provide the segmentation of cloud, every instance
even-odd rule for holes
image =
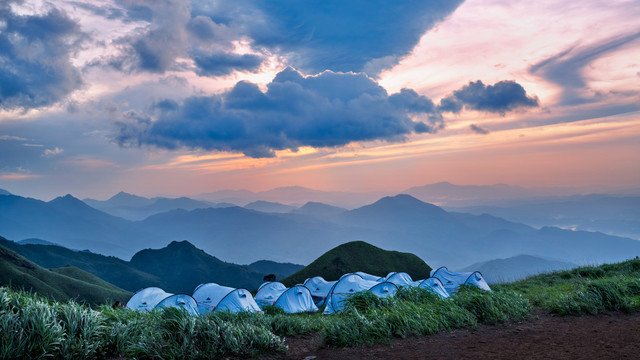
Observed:
[[[383,0],[356,0],[348,1],[334,0],[298,1],[294,0],[276,1],[253,0],[246,2],[257,8],[264,16],[263,20],[244,18],[247,22],[242,25],[248,29],[248,35],[256,46],[264,46],[276,52],[289,55],[290,64],[307,72],[314,73],[328,69],[341,72],[354,71],[363,71],[368,63],[367,70],[376,72],[382,69],[396,64],[399,59],[408,54],[417,44],[422,36],[438,22],[450,15],[463,1],[457,0],[450,1],[432,0],[413,0],[400,2]]]
[[[4,140],[7,141],[11,140],[20,141],[27,141],[28,139],[22,137],[7,135],[0,135],[0,140]]]
[[[134,8],[151,13],[150,24],[144,32],[121,39],[125,50],[123,55],[109,60],[118,69],[162,73],[176,67],[176,60],[181,57],[199,58],[198,74],[216,76],[227,73],[237,65],[239,70],[256,69],[256,65],[248,68],[247,61],[257,62],[257,56],[240,58],[234,52],[234,41],[244,40],[257,53],[273,54],[286,57],[288,63],[309,73],[317,73],[327,69],[340,72],[365,71],[373,75],[396,64],[414,48],[423,34],[448,16],[461,4],[461,0],[446,1],[438,0],[413,0],[400,3],[381,0],[358,0],[346,2],[337,0],[311,1],[286,0],[282,1],[246,0],[223,2],[176,0],[129,0],[123,3],[129,13]],[[118,16],[117,9],[91,6],[89,10],[106,17]],[[214,58],[221,53],[236,56],[233,60],[204,62],[203,52]],[[219,70],[212,70],[213,63],[220,65]]]
[[[597,59],[619,49],[621,47],[639,39],[640,39],[640,31],[607,39],[589,47],[582,48],[572,47],[546,59],[537,63],[528,69],[531,74],[542,76],[547,81],[560,85],[563,89],[561,103],[567,105],[573,105],[593,101],[589,97],[585,96],[584,91],[587,87],[587,83],[583,77],[583,71],[585,67]]]
[[[72,63],[70,57],[81,44],[83,36],[76,23],[60,10],[53,8],[43,15],[19,15],[12,12],[11,5],[15,0],[0,4],[0,65],[0,109],[10,110],[22,108],[27,109],[51,105],[63,99],[73,91],[79,88],[83,83],[80,71]]]
[[[485,85],[482,81],[471,82],[458,90],[454,91],[452,95],[446,97],[441,100],[439,107],[440,111],[457,113],[461,111],[463,107],[469,110],[483,111],[504,114],[505,112],[514,110],[519,108],[534,107],[539,106],[539,101],[537,97],[528,96],[524,88],[519,84],[514,81],[508,80],[500,81],[493,85]]]
[[[61,148],[56,147],[53,149],[45,149],[42,156],[45,157],[49,157],[61,154],[64,150]]]
[[[414,91],[405,89],[398,93],[389,96],[384,88],[362,73],[338,73],[329,71],[313,76],[305,76],[290,67],[277,74],[264,93],[257,85],[244,81],[239,82],[230,90],[219,95],[187,98],[180,104],[170,101],[162,102],[163,106],[155,106],[151,115],[127,110],[116,122],[118,129],[115,139],[121,146],[139,146],[148,145],[169,149],[187,148],[222,151],[241,152],[250,157],[273,157],[276,150],[290,149],[295,151],[301,146],[324,147],[336,147],[359,141],[379,140],[392,141],[403,141],[411,133],[435,132],[445,125],[432,101]]]
[[[263,60],[261,56],[250,54],[245,54],[241,55],[230,53],[216,53],[214,54],[194,57],[194,61],[197,67],[197,72],[199,75],[212,76],[220,76],[229,74],[236,70],[254,71],[258,70]]]
[[[490,130],[486,128],[483,128],[475,124],[471,124],[470,127],[470,129],[474,132],[478,134],[485,135],[490,133]]]

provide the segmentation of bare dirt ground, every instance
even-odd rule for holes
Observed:
[[[287,343],[290,349],[288,353],[280,356],[260,358],[269,360],[282,359],[440,359],[629,359],[640,359],[640,313],[629,314],[613,313],[604,315],[575,317],[557,317],[546,314],[535,314],[530,321],[490,326],[483,325],[475,329],[464,329],[423,337],[396,340],[390,345],[359,346],[351,348],[336,348],[323,345],[318,335],[288,338]]]

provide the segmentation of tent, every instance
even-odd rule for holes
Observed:
[[[359,275],[362,279],[366,280],[377,281],[385,281],[379,276],[373,275],[359,271],[352,274],[354,274]],[[346,274],[342,276],[345,276],[350,274]]]
[[[385,277],[383,281],[385,281],[393,283],[397,285],[398,286],[413,286],[414,282],[410,276],[410,275],[405,272],[393,272],[391,273],[390,273]]]
[[[367,280],[357,273],[343,275],[333,286],[327,298],[324,314],[330,314],[342,310],[344,307],[344,301],[348,295],[363,291],[370,291],[378,297],[394,296],[398,288],[395,284],[388,282],[380,282],[373,280]]]
[[[200,284],[194,291],[193,296],[197,303],[199,313],[203,314],[216,311],[245,312],[259,312],[261,311],[250,292],[245,289],[237,289],[220,285],[215,283],[209,283],[205,284]]]
[[[319,275],[315,277],[306,279],[303,284],[311,293],[314,302],[318,307],[324,304],[327,296],[333,286],[337,281],[327,281]]]
[[[449,294],[444,287],[440,279],[433,277],[429,277],[428,279],[415,281],[411,286],[419,287],[430,291],[438,295],[443,298],[448,298]]]
[[[140,290],[133,295],[126,304],[126,308],[139,311],[150,311],[154,309],[169,308],[177,308],[182,309],[193,315],[197,315],[198,313],[196,301],[191,296],[184,294],[178,294],[176,295],[168,293],[161,289],[156,287],[151,287]]]
[[[454,293],[463,284],[467,284],[476,286],[484,290],[491,291],[490,287],[484,279],[481,273],[477,271],[473,272],[452,272],[443,266],[431,272],[431,277],[435,277],[442,281],[443,286],[449,294]]]
[[[256,293],[255,300],[260,307],[271,305],[281,308],[287,313],[310,312],[319,311],[313,300],[312,295],[308,288],[299,285],[289,288],[279,282],[268,282],[261,285]]]

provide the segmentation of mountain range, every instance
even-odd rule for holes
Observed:
[[[522,254],[556,258],[580,264],[622,260],[640,253],[640,242],[631,239],[584,231],[574,231],[550,227],[536,228],[487,214],[479,215],[448,211],[405,194],[383,198],[373,203],[352,210],[348,210],[324,204],[310,203],[286,213],[263,212],[235,206],[218,208],[176,209],[153,215],[141,221],[131,221],[104,213],[69,195],[48,202],[11,195],[0,196],[0,227],[3,236],[14,239],[39,238],[76,249],[83,249],[127,259],[137,251],[147,248],[159,248],[173,241],[187,240],[199,248],[224,260],[244,264],[266,259],[279,262],[308,263],[314,259],[314,254],[323,253],[336,246],[351,241],[364,240],[376,246],[414,253],[435,266],[446,265],[453,268],[458,268],[472,263]]]
[[[55,268],[69,266],[81,269],[123,289],[133,292],[142,288],[154,286],[162,288],[166,291],[176,293],[191,293],[197,285],[207,282],[216,282],[222,285],[255,289],[263,282],[264,275],[274,273],[281,278],[302,269],[302,265],[284,264],[267,261],[261,261],[248,265],[240,265],[224,262],[208,254],[185,241],[173,242],[161,249],[145,249],[135,254],[129,262],[113,257],[82,251],[75,251],[56,245],[19,244],[0,237],[0,245],[17,253],[44,268]]]
[[[570,262],[554,260],[528,255],[519,255],[504,259],[498,259],[472,264],[459,271],[466,272],[480,271],[487,282],[491,284],[517,281],[533,275],[548,272],[560,270],[567,270],[579,266]]]

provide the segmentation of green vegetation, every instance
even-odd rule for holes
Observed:
[[[431,268],[422,260],[413,254],[384,250],[362,241],[353,241],[336,247],[321,256],[306,267],[281,281],[284,285],[291,286],[301,283],[308,278],[316,276],[321,276],[326,280],[330,281],[339,279],[345,273],[360,271],[385,277],[390,271],[407,272],[414,280],[428,278]]]
[[[357,294],[348,300],[347,309],[338,315],[306,314],[286,314],[272,309],[260,314],[248,314],[217,313],[194,317],[175,309],[142,313],[120,308],[114,309],[105,305],[92,309],[74,302],[61,303],[24,292],[0,288],[0,321],[1,347],[0,359],[46,357],[76,359],[114,358],[121,357],[143,359],[202,359],[253,356],[286,351],[283,336],[318,333],[326,344],[340,346],[389,342],[394,338],[428,334],[485,323],[501,322],[528,318],[531,309],[527,299],[510,291],[485,292],[467,287],[451,300],[443,300],[425,290],[417,288],[403,289],[394,298],[380,299],[367,292]],[[479,307],[491,304],[485,311]]]
[[[562,315],[571,315],[596,314],[608,311],[622,311],[629,312],[638,310],[640,306],[640,259],[636,259],[614,264],[607,264],[596,267],[584,267],[534,276],[514,283],[496,285],[492,288],[514,291],[523,295],[530,299],[533,305],[544,309],[551,313]]]
[[[14,288],[30,290],[42,295],[49,296],[60,301],[66,301],[72,299],[93,304],[99,304],[114,300],[124,301],[130,297],[131,293],[123,290],[75,267],[67,267],[55,269],[44,269],[12,251],[0,245],[0,285],[10,285]]]

